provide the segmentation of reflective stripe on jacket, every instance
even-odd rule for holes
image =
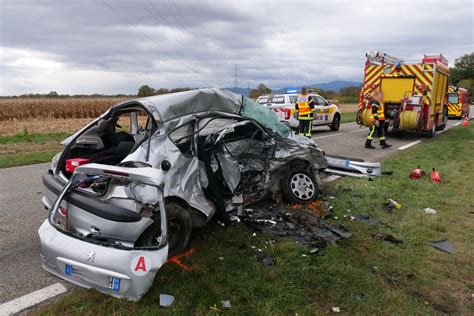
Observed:
[[[376,101],[375,100],[372,104],[372,110],[370,116],[370,120],[371,122],[383,120],[385,119],[384,114],[384,106],[380,104]]]
[[[309,104],[309,97],[308,95],[304,96],[302,95],[298,95],[296,103],[297,103],[297,106],[299,115],[306,115],[311,113],[311,108]]]

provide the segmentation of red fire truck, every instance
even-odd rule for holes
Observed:
[[[357,120],[360,125],[370,126],[369,118],[371,109],[371,98],[374,91],[380,90],[384,93],[385,109],[385,127],[387,131],[409,130],[425,134],[432,138],[437,130],[442,130],[446,127],[448,116],[447,97],[448,81],[448,61],[441,55],[424,55],[421,62],[404,61],[403,59],[380,52],[368,52],[366,56],[364,79],[359,98]]]
[[[467,114],[469,118],[469,109],[470,111],[469,102],[469,91],[463,88],[459,88],[456,86],[449,86],[448,89],[448,114],[450,117],[454,117],[458,119],[462,119]]]

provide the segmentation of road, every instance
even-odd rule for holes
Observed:
[[[39,245],[37,231],[40,225],[47,215],[47,211],[43,207],[40,200],[42,191],[41,174],[48,168],[49,164],[38,164],[28,166],[0,169],[0,264],[2,273],[0,275],[0,304],[32,292],[58,282],[58,278],[54,277],[42,270],[39,258]],[[388,142],[392,144],[393,148],[382,150],[376,143],[377,149],[373,150],[364,149],[363,146],[367,132],[367,128],[359,129],[355,123],[342,124],[339,131],[333,133],[326,127],[317,127],[313,136],[314,140],[329,154],[349,156],[374,161],[379,161],[385,157],[399,151],[402,146],[408,145],[417,140],[426,140],[425,138],[407,134],[396,136],[388,136]],[[448,124],[448,128],[462,121],[450,120]],[[474,114],[474,105],[471,109],[471,113]]]
[[[327,154],[345,156],[362,159],[369,161],[379,161],[391,154],[395,153],[417,141],[422,141],[428,138],[421,136],[410,133],[406,133],[390,134],[386,135],[387,141],[393,147],[382,150],[378,143],[372,143],[377,148],[372,150],[364,148],[366,137],[368,133],[368,128],[364,127],[360,128],[355,122],[351,123],[341,124],[339,131],[335,132],[331,131],[327,126],[315,128],[313,132],[313,139]],[[458,120],[448,120],[447,130],[455,125],[462,122]]]

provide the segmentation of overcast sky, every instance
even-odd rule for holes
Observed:
[[[0,0],[0,96],[27,93],[44,93],[54,90],[60,93],[77,94],[102,93],[106,94],[135,93],[140,84],[148,84],[156,88],[184,86],[201,87],[208,84],[220,87],[233,87],[234,64],[239,66],[239,87],[253,87],[261,81],[273,88],[287,86],[341,80],[362,81],[365,51],[378,50],[407,59],[420,59],[423,53],[443,53],[453,65],[455,58],[473,51],[473,0],[452,0],[336,1],[204,0]]]

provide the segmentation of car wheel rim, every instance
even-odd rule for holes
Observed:
[[[336,116],[335,121],[335,127],[338,128],[340,124],[340,121],[338,116]]]
[[[309,176],[305,174],[301,173],[296,173],[290,180],[290,185],[292,193],[299,199],[306,201],[311,199],[315,193],[315,186],[313,182]]]

